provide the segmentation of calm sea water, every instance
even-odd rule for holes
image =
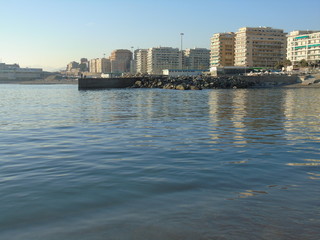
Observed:
[[[205,239],[230,240],[267,239],[320,240],[320,89],[267,89],[183,91],[147,89],[80,91],[73,85],[0,85],[0,240],[11,240],[100,240],[105,239],[192,240]]]

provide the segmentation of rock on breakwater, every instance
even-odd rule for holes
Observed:
[[[255,86],[256,82],[255,80],[245,80],[240,77],[234,76],[227,77],[227,76],[220,77],[204,76],[191,76],[193,77],[187,76],[175,77],[153,76],[142,77],[135,82],[132,88],[158,88],[165,89],[188,90],[194,90],[224,88],[247,88]]]

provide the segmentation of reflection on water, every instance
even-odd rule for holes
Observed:
[[[319,153],[320,131],[319,89],[246,89],[182,91],[143,89],[88,91],[78,91],[76,86],[23,86],[3,85],[0,89],[0,192],[0,239],[69,239],[95,239],[289,239],[315,239],[319,234],[320,215],[319,204],[320,157]]]
[[[296,94],[293,88],[285,92],[286,95],[285,110],[286,121],[285,121],[288,140],[307,140],[320,141],[319,128],[320,109],[319,106],[319,95],[316,89],[308,89],[311,91],[307,91],[307,89],[300,89],[301,94]]]

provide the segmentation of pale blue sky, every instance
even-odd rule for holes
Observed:
[[[293,30],[320,30],[320,0],[270,0],[266,1],[260,0],[154,0],[35,0],[0,0],[0,61],[7,63],[19,63],[21,67],[42,67],[48,70],[55,68],[64,68],[68,62],[85,57],[90,59],[109,55],[113,49],[147,48],[158,46],[180,47],[180,33],[184,32],[184,48],[201,47],[209,48],[212,34],[219,32],[237,31],[240,27],[249,26],[267,26],[284,29],[287,33]]]

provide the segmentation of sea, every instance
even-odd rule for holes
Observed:
[[[32,85],[0,84],[0,240],[210,240],[320,240],[320,88],[219,89],[196,91],[184,91],[157,89],[116,89],[79,91],[77,85]]]

